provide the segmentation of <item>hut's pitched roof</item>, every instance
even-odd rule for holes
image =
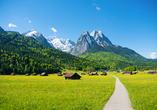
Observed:
[[[104,72],[99,75],[108,75],[106,74],[108,73]]]
[[[71,77],[76,73],[68,73],[64,76],[67,77]]]
[[[156,73],[155,69],[154,71],[150,71],[147,73]]]

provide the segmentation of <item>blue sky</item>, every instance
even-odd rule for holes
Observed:
[[[157,58],[157,0],[0,0],[0,26],[5,30],[17,31],[21,33],[34,29],[39,32],[43,34],[45,37],[54,38],[54,37],[68,39],[72,40],[76,42],[84,30],[87,30],[90,34],[94,30],[99,30],[103,32],[105,36],[107,36],[111,41],[114,44],[129,48],[134,50],[138,53],[147,58]]]

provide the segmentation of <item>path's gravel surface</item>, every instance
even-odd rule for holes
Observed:
[[[131,106],[131,102],[127,91],[124,85],[120,82],[119,78],[115,77],[116,79],[115,88],[114,92],[107,103],[105,105],[103,109],[104,110],[134,110]]]

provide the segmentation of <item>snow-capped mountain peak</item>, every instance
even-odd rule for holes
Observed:
[[[99,45],[104,46],[113,45],[109,39],[100,31],[99,30],[95,31],[95,30],[90,34]]]
[[[42,34],[38,32],[33,29],[32,30],[25,33],[24,32],[25,36],[29,37],[27,36],[33,37],[31,36],[35,37],[44,36]]]
[[[70,52],[73,47],[75,46],[75,42],[72,41],[68,39],[58,38],[54,38],[56,39],[47,39],[48,41],[51,45],[52,46],[56,49],[60,50],[64,52]]]

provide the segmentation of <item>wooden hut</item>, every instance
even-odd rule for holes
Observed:
[[[144,70],[139,70],[142,72],[144,72]]]
[[[104,72],[99,75],[108,75],[106,74],[108,73]]]
[[[125,75],[132,75],[132,71],[124,71],[125,72],[121,74]]]
[[[157,73],[154,69],[154,71],[150,71],[146,74],[157,74]]]
[[[85,73],[81,73],[81,75],[85,75]]]
[[[39,75],[42,76],[47,76],[49,75],[45,72],[43,72]]]
[[[25,76],[30,76],[30,74],[28,73],[26,73]]]
[[[79,74],[75,73],[68,73],[64,76],[66,80],[67,79],[80,79],[81,77]]]
[[[96,72],[91,72],[93,73],[89,73],[89,75],[98,75],[98,73]]]
[[[57,76],[62,76],[61,72],[56,73],[59,75]]]

